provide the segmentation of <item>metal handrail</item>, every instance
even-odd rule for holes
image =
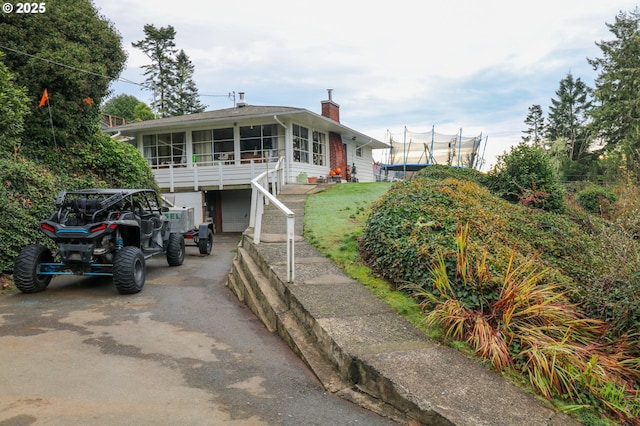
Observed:
[[[272,203],[286,216],[287,282],[293,282],[295,278],[295,249],[294,245],[295,215],[292,211],[276,198],[284,184],[284,157],[280,157],[274,168],[263,172],[251,181],[252,191],[250,218],[249,226],[254,229],[254,243],[259,245],[261,236],[262,220],[265,204]]]

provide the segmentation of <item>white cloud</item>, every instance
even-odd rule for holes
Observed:
[[[144,38],[143,25],[175,26],[177,47],[185,50],[195,65],[195,78],[201,94],[217,95],[202,98],[212,109],[231,106],[226,94],[233,91],[246,91],[248,102],[301,107],[317,112],[328,87],[334,89],[334,100],[340,104],[342,123],[382,140],[386,129],[450,127],[456,132],[461,127],[470,135],[479,130],[490,137],[487,151],[503,151],[520,140],[528,107],[534,104],[548,105],[560,81],[569,71],[591,85],[594,75],[585,58],[600,56],[594,42],[612,38],[604,22],[612,23],[619,12],[632,10],[638,3],[628,0],[542,0],[526,3],[509,0],[453,0],[446,2],[418,2],[410,0],[376,3],[353,0],[327,0],[321,3],[302,3],[292,0],[247,0],[240,2],[176,1],[94,0],[95,4],[123,35],[123,44],[129,53],[128,68],[122,76],[138,82],[143,80],[140,68],[148,59],[130,43]],[[116,93],[125,91],[148,101],[148,95],[134,85],[115,84]]]

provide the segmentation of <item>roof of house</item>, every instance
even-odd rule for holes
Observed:
[[[119,132],[125,135],[132,135],[140,132],[169,130],[178,127],[192,127],[208,125],[217,122],[223,123],[235,119],[240,120],[250,118],[274,118],[280,121],[299,117],[300,122],[310,125],[319,130],[330,131],[341,135],[343,139],[347,139],[370,145],[373,149],[388,148],[387,144],[383,142],[341,124],[331,119],[302,108],[275,106],[263,106],[245,105],[232,108],[214,110],[205,112],[138,122],[109,128],[104,131],[112,134]]]

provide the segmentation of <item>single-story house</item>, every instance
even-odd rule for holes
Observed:
[[[163,195],[177,206],[193,207],[196,224],[208,219],[213,222],[217,232],[242,232],[248,227],[251,198],[251,180],[284,156],[285,183],[307,182],[305,177],[328,177],[331,171],[339,168],[342,180],[374,181],[372,149],[389,148],[385,143],[340,124],[339,105],[334,103],[329,89],[327,100],[321,102],[321,115],[302,108],[248,105],[244,100],[244,93],[240,93],[240,99],[233,108],[223,109],[121,125],[104,129],[114,137],[134,144],[149,162]]]

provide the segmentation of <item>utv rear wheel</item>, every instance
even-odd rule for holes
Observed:
[[[185,253],[185,243],[183,235],[179,233],[171,233],[169,237],[166,255],[169,266],[178,266],[183,264]]]
[[[213,245],[213,232],[209,227],[208,232],[208,234],[206,239],[199,239],[198,241],[199,253],[203,255],[208,255],[211,253]]]
[[[140,249],[133,246],[125,246],[116,254],[113,265],[113,281],[117,289],[120,294],[133,294],[141,291],[145,283],[146,275],[145,259]]]
[[[22,293],[33,293],[45,290],[51,281],[52,275],[45,275],[41,274],[41,263],[53,262],[53,257],[50,250],[42,245],[32,244],[22,249],[15,261],[14,268],[14,284]]]

